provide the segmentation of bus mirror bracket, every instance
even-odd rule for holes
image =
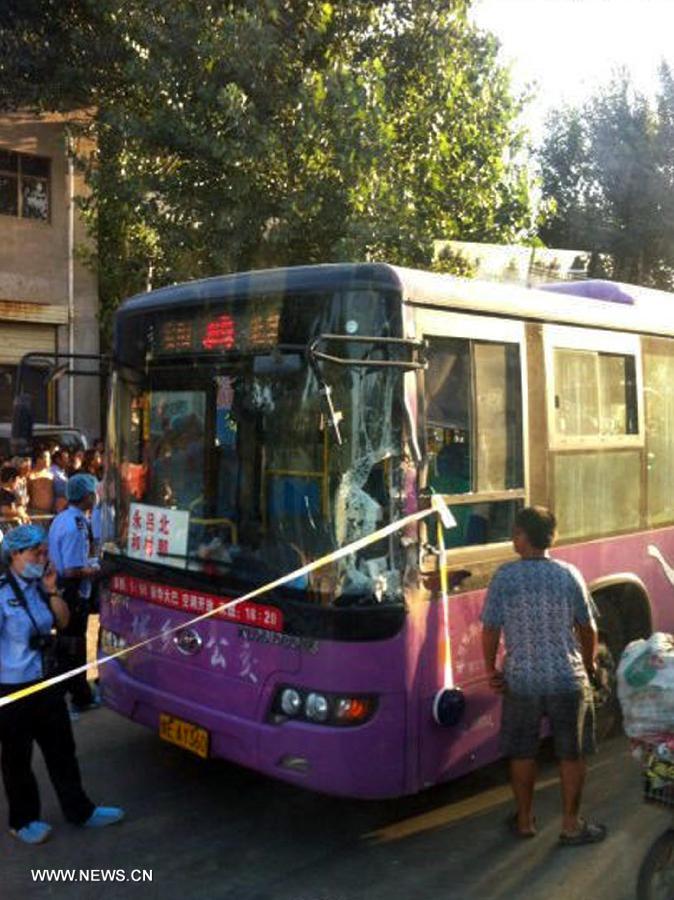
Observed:
[[[318,383],[320,392],[326,411],[329,424],[339,446],[343,444],[340,426],[344,414],[335,409],[332,397],[332,389],[324,377],[320,363],[325,362],[352,367],[379,368],[397,368],[405,371],[422,370],[427,366],[425,359],[413,358],[415,356],[419,357],[427,345],[426,341],[404,338],[345,335],[327,333],[320,335],[310,342],[306,349],[307,357]],[[335,342],[369,344],[410,350],[410,359],[391,360],[352,359],[331,355],[318,348],[327,341]]]
[[[406,371],[423,370],[428,366],[425,358],[420,358],[427,345],[427,341],[414,339],[389,337],[381,337],[326,333],[318,336],[307,346],[307,353],[310,361],[320,361],[352,367],[379,368],[398,368]],[[329,354],[318,348],[326,342],[340,342],[345,343],[368,344],[408,350],[410,354],[410,359],[390,359],[384,360],[352,359]]]

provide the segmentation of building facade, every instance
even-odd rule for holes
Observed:
[[[65,116],[15,113],[0,115],[0,421],[10,421],[20,359],[27,353],[77,352],[95,354],[99,352],[98,290],[96,274],[80,260],[79,250],[88,240],[74,199],[86,192],[83,176],[73,164],[69,152],[67,121]],[[77,426],[93,438],[100,433],[100,387],[98,378],[65,378],[49,383],[44,369],[29,372],[22,385],[32,395],[35,420]]]

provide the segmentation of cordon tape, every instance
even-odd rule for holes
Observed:
[[[439,562],[441,585],[441,599],[443,610],[443,633],[445,648],[444,666],[446,687],[452,687],[451,658],[450,651],[446,555],[442,528],[455,528],[456,522],[449,509],[440,495],[432,494],[430,508],[406,516],[374,532],[270,582],[244,595],[222,604],[179,625],[164,630],[129,647],[23,688],[0,698],[0,708],[55,685],[96,667],[100,667],[120,657],[129,655],[135,651],[159,639],[165,640],[167,636],[180,632],[225,610],[230,609],[324,566],[350,555],[433,514],[438,514],[438,537],[440,552]]]

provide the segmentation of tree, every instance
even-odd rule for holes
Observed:
[[[540,233],[547,243],[560,247],[589,249],[596,254],[609,254],[612,261],[611,274],[614,279],[662,287],[674,287],[674,159],[672,145],[674,114],[674,93],[671,73],[664,63],[660,70],[660,89],[654,105],[634,89],[627,74],[622,72],[580,108],[558,110],[549,117],[546,136],[539,154],[544,193],[555,202],[556,210]]]
[[[668,65],[662,62],[659,72],[659,91],[656,99],[657,105],[658,128],[655,143],[658,168],[659,193],[658,200],[658,216],[661,226],[658,267],[654,275],[655,281],[668,287],[674,286],[674,78]]]
[[[541,228],[541,237],[549,246],[574,249],[579,235],[586,235],[591,228],[585,203],[591,180],[589,160],[589,134],[583,114],[579,109],[566,107],[549,114],[546,123],[546,136],[539,153],[539,163],[541,167],[543,188],[546,195],[554,201],[551,213]]]
[[[299,0],[5,0],[0,41],[0,105],[58,109],[77,107],[92,109],[91,127],[99,149],[86,174],[93,192],[84,210],[96,238],[104,310],[111,311],[125,294],[144,288],[151,270],[153,285],[256,266],[350,259],[385,259],[402,264],[430,264],[434,237],[508,241],[528,239],[534,231],[523,137],[516,123],[522,103],[512,95],[507,72],[498,65],[496,40],[472,26],[468,18],[469,0],[360,0],[347,4]]]

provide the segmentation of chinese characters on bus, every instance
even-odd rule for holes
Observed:
[[[182,567],[186,566],[186,560],[189,520],[189,512],[182,510],[174,510],[142,504],[132,503],[130,507],[127,552],[129,556],[149,561],[155,561]]]

